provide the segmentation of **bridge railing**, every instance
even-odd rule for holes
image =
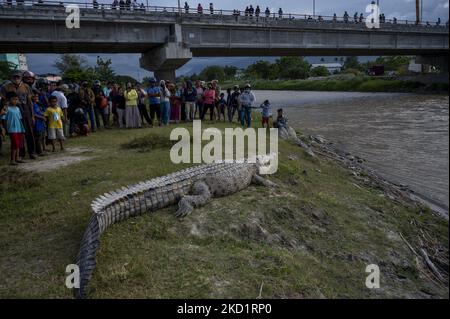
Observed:
[[[81,10],[86,9],[95,12],[96,9],[100,12],[109,11],[116,11],[125,14],[170,14],[193,17],[198,16],[215,18],[219,17],[231,19],[233,18],[237,21],[259,22],[278,21],[303,21],[313,23],[335,23],[353,25],[366,24],[366,17],[354,16],[342,16],[334,15],[332,16],[322,15],[299,14],[279,12],[266,12],[263,10],[259,13],[254,12],[251,14],[239,9],[232,10],[226,9],[216,9],[208,7],[200,10],[197,7],[193,8],[162,6],[153,6],[142,3],[133,2],[129,5],[123,4],[106,3],[99,3],[95,1],[90,2],[45,0],[0,0],[0,7],[10,8],[16,10],[27,10],[40,8],[45,9],[64,9],[68,5],[77,5]],[[393,26],[397,25],[433,28],[449,28],[448,20],[446,23],[438,23],[420,22],[409,20],[399,20],[395,19],[386,19],[382,24]]]

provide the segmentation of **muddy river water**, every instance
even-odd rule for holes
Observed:
[[[291,125],[307,134],[322,135],[342,149],[366,159],[367,165],[389,180],[408,186],[417,193],[434,202],[448,213],[449,201],[449,97],[445,95],[432,95],[373,93],[336,92],[254,91],[259,104],[266,99],[271,100],[274,116],[277,108],[283,107]]]

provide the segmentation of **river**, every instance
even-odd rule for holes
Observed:
[[[291,125],[307,134],[320,135],[333,142],[340,148],[365,159],[368,166],[390,181],[408,186],[414,191],[435,203],[448,214],[449,200],[449,97],[444,95],[428,95],[383,93],[278,91],[255,91],[258,103],[267,99],[271,100],[274,116],[278,108],[283,107]]]

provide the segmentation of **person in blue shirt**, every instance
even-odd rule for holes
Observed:
[[[46,148],[45,138],[46,128],[45,119],[44,115],[45,111],[44,106],[40,103],[39,96],[35,95],[33,98],[33,105],[35,121],[34,130],[34,136],[37,154],[42,156],[47,151]]]
[[[6,131],[4,125],[6,110],[2,108],[0,108],[0,156],[2,156],[2,145],[6,135]]]
[[[18,95],[14,92],[7,92],[6,94],[7,106],[5,116],[6,125],[7,131],[11,141],[11,158],[10,165],[18,165],[18,163],[24,163],[19,156],[19,152],[23,145],[25,130],[24,126],[22,122],[22,114],[20,108],[18,107],[19,101]]]
[[[156,84],[157,82],[155,78],[151,78],[149,82],[150,82],[150,87],[147,88],[147,95],[149,99],[149,104],[151,121],[151,125],[153,126],[155,118],[157,118],[160,127],[161,123],[161,119],[160,98],[160,93],[161,95],[160,89]]]

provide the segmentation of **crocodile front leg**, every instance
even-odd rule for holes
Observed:
[[[209,188],[207,184],[203,181],[197,181],[193,186],[192,195],[188,195],[183,197],[178,204],[179,208],[176,214],[177,217],[182,218],[188,215],[193,212],[194,208],[202,206],[206,204],[210,200],[212,196]]]
[[[269,187],[274,187],[278,186],[274,183],[256,174],[252,176],[252,183],[256,185],[259,185]]]

